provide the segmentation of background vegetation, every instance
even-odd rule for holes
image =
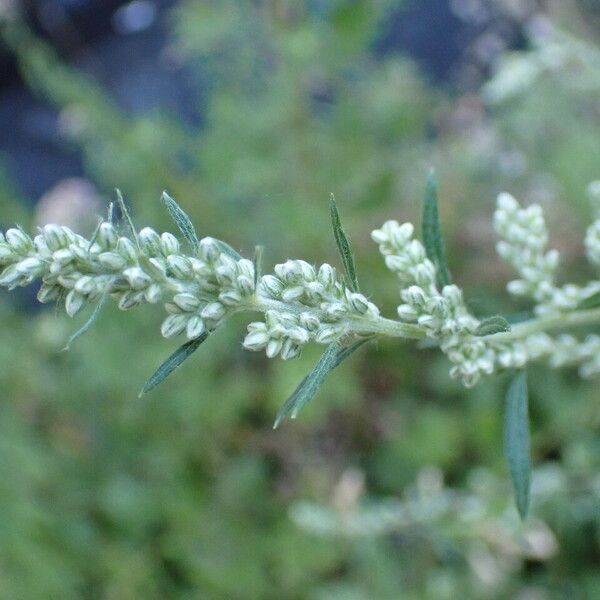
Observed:
[[[497,377],[467,392],[448,377],[446,360],[413,344],[383,343],[360,352],[334,374],[314,403],[296,420],[275,431],[270,428],[277,408],[316,359],[319,349],[287,364],[242,351],[243,320],[230,323],[159,389],[139,400],[138,389],[174,344],[159,337],[160,312],[147,307],[126,314],[106,307],[97,325],[66,354],[59,351],[79,323],[32,306],[33,290],[0,299],[0,598],[180,599],[309,599],[594,598],[600,595],[600,405],[596,382],[581,382],[574,373],[534,369],[530,376],[535,472],[531,518],[519,523],[502,457],[501,433],[505,380]],[[600,177],[600,14],[594,2],[492,3],[498,20],[512,6],[528,6],[513,16],[524,37],[517,50],[500,52],[482,66],[472,56],[450,82],[436,83],[405,54],[381,50],[379,43],[402,6],[390,0],[321,2],[180,0],[167,14],[169,57],[188,73],[201,117],[189,120],[167,110],[125,112],[99,81],[65,61],[14,14],[1,25],[2,40],[14,54],[26,84],[58,110],[65,143],[83,156],[86,177],[104,202],[118,186],[131,203],[138,224],[172,229],[157,200],[166,188],[191,215],[200,234],[221,237],[248,255],[256,243],[265,244],[267,266],[289,257],[334,262],[337,254],[326,217],[329,193],[334,191],[355,250],[362,287],[393,315],[398,293],[368,234],[385,219],[417,220],[428,165],[435,165],[440,182],[441,210],[451,267],[478,315],[524,310],[503,293],[508,273],[495,257],[491,220],[496,192],[504,190],[547,209],[554,242],[568,258],[563,274],[571,280],[588,278],[580,241],[590,215],[585,196],[586,184]],[[36,217],[19,202],[19,191],[7,174],[0,182],[1,221],[33,226]],[[102,210],[92,203],[82,213]]]

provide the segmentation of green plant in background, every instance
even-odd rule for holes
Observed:
[[[164,598],[369,600],[533,597],[586,599],[598,596],[598,405],[595,387],[565,371],[529,366],[533,515],[521,525],[509,500],[501,445],[503,377],[485,377],[469,391],[448,376],[447,358],[436,348],[416,351],[413,344],[366,343],[351,367],[344,365],[327,375],[321,404],[315,402],[294,427],[270,432],[270,418],[324,348],[307,344],[300,359],[283,363],[242,351],[238,339],[245,315],[233,315],[231,326],[220,328],[186,372],[137,402],[134,395],[167,344],[158,334],[160,310],[104,311],[101,324],[80,338],[78,352],[58,353],[70,334],[68,322],[44,310],[31,314],[8,302],[0,305],[4,343],[0,345],[2,467],[0,481],[2,525],[0,596],[14,598]],[[368,233],[393,212],[400,222],[413,219],[427,166],[433,162],[443,185],[442,215],[448,260],[471,315],[507,315],[527,309],[528,299],[501,293],[508,274],[492,251],[491,200],[502,188],[544,208],[572,280],[586,281],[593,276],[582,260],[577,230],[591,218],[582,189],[596,175],[599,161],[597,95],[581,90],[599,74],[593,61],[582,71],[570,59],[501,102],[477,91],[433,90],[406,56],[375,57],[369,48],[397,3],[268,1],[255,3],[179,2],[172,13],[172,30],[162,58],[185,69],[201,90],[202,127],[182,126],[176,114],[125,112],[102,85],[59,57],[42,40],[10,25],[2,30],[31,89],[56,107],[65,145],[82,153],[86,176],[107,196],[116,184],[133,200],[137,222],[168,231],[156,192],[166,187],[183,205],[193,221],[250,257],[255,243],[267,239],[271,255],[334,263],[335,247],[321,226],[330,190],[345,204],[344,225],[353,242],[362,292],[381,307],[399,304],[386,265],[371,248]],[[448,487],[430,503],[417,495],[418,518],[355,539],[339,531],[315,541],[312,528],[288,510],[301,501],[334,508],[341,522],[356,516],[338,480],[350,464],[365,476],[364,502],[356,503],[357,518],[370,517],[369,506],[392,496],[404,501],[433,465],[442,470]],[[593,47],[592,18],[576,22],[575,1],[547,6],[553,23]],[[465,510],[447,512],[438,521],[425,516],[447,498],[465,499]],[[551,556],[535,553],[535,542],[548,527],[559,546]],[[3,205],[4,225],[29,222]],[[560,490],[537,472],[552,473],[563,482]],[[481,464],[489,466],[490,476],[477,479]]]
[[[600,337],[591,334],[583,343],[570,336],[551,337],[547,332],[572,326],[590,326],[600,321],[600,281],[592,281],[582,288],[573,284],[557,287],[554,280],[560,254],[555,250],[546,251],[548,236],[540,205],[522,209],[512,195],[500,194],[494,222],[501,237],[497,252],[517,270],[521,278],[508,283],[509,292],[536,300],[535,317],[512,326],[500,315],[481,320],[472,315],[465,304],[462,290],[450,282],[437,210],[437,185],[432,174],[428,182],[423,211],[423,234],[425,245],[413,238],[414,225],[390,220],[372,234],[388,267],[399,278],[402,302],[398,307],[399,321],[382,317],[377,306],[360,293],[352,251],[341,223],[335,200],[331,199],[332,227],[345,270],[346,280],[339,277],[334,267],[324,262],[318,269],[303,260],[291,260],[275,266],[275,274],[260,275],[260,264],[241,257],[230,245],[210,237],[199,240],[190,219],[167,193],[162,198],[188,244],[190,253],[183,253],[179,240],[169,233],[160,234],[148,227],[137,232],[120,194],[119,204],[127,230],[120,236],[114,224],[111,204],[108,220],[100,222],[90,241],[57,224],[45,225],[33,240],[20,229],[10,229],[0,238],[1,284],[11,289],[42,279],[38,297],[42,303],[63,299],[67,315],[74,316],[89,303],[97,303],[91,319],[72,339],[89,329],[107,295],[113,297],[123,311],[144,303],[164,302],[168,315],[161,325],[161,334],[168,339],[184,332],[189,341],[167,359],[141,391],[150,391],[184,361],[231,315],[243,311],[264,313],[265,320],[250,323],[243,345],[247,350],[265,350],[268,358],[295,359],[310,341],[328,346],[318,363],[280,410],[275,427],[289,414],[293,418],[314,397],[329,372],[366,341],[378,337],[430,340],[454,363],[449,373],[470,388],[483,376],[507,369],[521,369],[531,361],[546,357],[552,366],[579,363],[581,375],[596,375],[600,370]],[[517,374],[507,393],[505,445],[520,514],[525,517],[529,503],[530,455],[526,378],[523,370]],[[600,218],[589,228],[586,240],[589,259],[597,265],[600,254]],[[589,186],[597,204],[600,181]]]

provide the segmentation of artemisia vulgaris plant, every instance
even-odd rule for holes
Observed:
[[[184,337],[187,341],[165,361],[143,387],[142,394],[153,388],[190,356],[232,314],[245,311],[262,315],[249,324],[243,347],[287,360],[298,357],[306,343],[325,345],[323,355],[278,412],[275,427],[286,417],[294,418],[315,395],[329,372],[367,341],[383,337],[425,340],[438,347],[451,361],[450,375],[471,388],[483,377],[507,370],[516,372],[507,392],[505,412],[505,448],[520,514],[524,516],[528,510],[531,463],[525,366],[532,361],[546,360],[552,368],[575,364],[584,378],[600,373],[600,337],[592,334],[582,339],[556,331],[600,322],[600,280],[581,285],[556,283],[559,252],[547,248],[548,234],[540,205],[522,206],[508,193],[499,194],[494,220],[498,254],[516,270],[518,278],[508,283],[508,293],[529,298],[533,302],[532,318],[512,325],[501,315],[481,319],[469,312],[461,288],[452,282],[445,258],[437,207],[437,185],[432,173],[428,180],[423,207],[421,241],[416,238],[413,224],[389,220],[371,234],[388,268],[399,283],[400,302],[395,320],[382,316],[378,307],[359,287],[350,244],[342,227],[334,198],[330,201],[331,222],[343,265],[343,273],[327,263],[316,266],[299,259],[275,265],[273,274],[260,273],[260,247],[252,260],[241,256],[225,242],[209,237],[198,239],[192,223],[176,202],[165,193],[162,199],[182,234],[182,240],[167,232],[160,234],[148,227],[137,231],[121,197],[117,195],[121,216],[117,222],[110,206],[108,218],[100,223],[90,240],[58,224],[45,225],[33,238],[17,227],[0,234],[0,285],[13,289],[40,279],[39,302],[61,302],[70,317],[93,304],[92,316],[71,340],[88,330],[106,299],[113,298],[124,311],[146,303],[162,303],[167,314],[160,329],[163,337]],[[600,181],[589,186],[597,220],[589,227],[585,239],[587,258],[600,267]]]

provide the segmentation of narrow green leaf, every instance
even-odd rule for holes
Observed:
[[[96,321],[105,302],[109,294],[110,285],[109,284],[104,292],[103,292],[92,313],[88,319],[75,333],[71,335],[66,345],[62,350],[64,351],[68,351],[73,343],[75,341],[89,330]]]
[[[137,246],[139,247],[139,243],[137,233],[130,214],[127,208],[125,201],[121,192],[119,189],[116,189],[117,198],[117,202],[119,206],[123,219],[127,224],[130,230],[131,235]]]
[[[349,286],[352,291],[358,292],[359,288],[356,274],[354,260],[349,241],[342,227],[341,222],[334,195],[330,195],[330,213],[333,232],[342,260],[348,281]]]
[[[189,341],[181,346],[174,352],[158,367],[154,373],[145,384],[139,394],[139,397],[151,390],[159,384],[183,363],[186,359],[190,357],[207,338],[209,334],[206,332],[199,337]]]
[[[422,218],[422,230],[423,240],[427,256],[435,266],[437,271],[437,284],[441,288],[452,283],[450,273],[447,265],[444,246],[439,218],[437,181],[433,169],[429,174],[427,182],[423,205]]]
[[[511,331],[511,324],[503,317],[499,315],[496,315],[485,319],[481,322],[475,331],[474,334],[478,336],[485,336],[497,333]]]
[[[338,366],[356,350],[369,340],[369,338],[363,338],[346,347],[340,348],[338,342],[332,343],[324,352],[310,374],[303,379],[294,392],[283,405],[277,415],[273,428],[277,428],[283,420],[289,416],[293,419],[295,419],[300,410],[315,396],[329,372],[330,372]]]
[[[189,217],[171,196],[168,195],[166,191],[163,191],[161,198],[167,209],[171,217],[180,230],[181,232],[188,242],[194,254],[197,252],[199,241],[194,227]]]
[[[504,442],[505,452],[514,489],[516,505],[521,518],[525,519],[528,511],[530,499],[530,482],[531,460],[529,422],[528,411],[528,396],[526,372],[521,370],[514,378],[508,389],[506,397],[504,432]]]
[[[258,284],[258,281],[262,275],[262,259],[264,247],[260,245],[255,246],[254,261],[253,259],[254,267],[254,282],[255,290]]]
[[[101,224],[102,224],[103,220],[104,219],[100,218],[99,217],[97,225],[90,239],[87,250],[89,254],[91,249],[97,238]]]
[[[577,308],[581,310],[586,310],[600,307],[600,291],[598,291],[585,298],[578,304]]]

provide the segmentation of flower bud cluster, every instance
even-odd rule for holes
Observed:
[[[464,302],[461,290],[455,285],[445,285],[440,293],[436,285],[436,268],[426,255],[425,249],[420,241],[413,239],[414,227],[409,223],[399,225],[397,221],[390,220],[372,234],[372,238],[379,246],[380,252],[384,255],[386,266],[397,275],[403,287],[400,292],[403,303],[398,306],[398,315],[403,322],[415,323],[424,329],[428,337],[438,341],[443,352],[447,354],[452,363],[451,376],[461,379],[466,386],[473,386],[483,373],[490,374],[494,368],[495,353],[479,338],[472,336],[480,321],[470,314]]]
[[[548,235],[541,207],[535,204],[523,209],[513,197],[506,193],[501,193],[497,200],[497,209],[494,215],[494,226],[501,239],[497,245],[497,252],[502,258],[517,270],[521,278],[508,282],[507,289],[512,295],[532,297],[538,303],[535,310],[538,315],[575,310],[582,300],[595,290],[595,285],[583,287],[572,284],[557,287],[554,280],[559,260],[558,250],[545,251]],[[596,253],[596,233],[593,226],[588,231],[586,243],[591,261]],[[600,261],[600,245],[597,257]]]
[[[11,288],[31,283],[37,276],[43,280],[37,298],[43,303],[64,298],[66,312],[73,317],[89,303],[98,301],[104,294],[109,294],[117,301],[119,308],[126,310],[145,302],[155,303],[168,295],[168,300],[165,305],[168,315],[160,328],[164,337],[172,337],[184,331],[190,340],[217,327],[226,316],[255,293],[254,264],[245,258],[237,260],[224,251],[217,240],[205,238],[200,241],[196,256],[187,256],[181,253],[179,241],[170,233],[159,234],[151,228],[142,228],[134,241],[119,234],[114,225],[108,221],[100,224],[92,242],[64,227],[56,225],[46,225],[33,240],[19,229],[11,229],[0,237],[0,264],[5,268],[0,275],[0,284]]]
[[[259,300],[275,308],[266,312],[265,323],[257,322],[248,325],[248,334],[244,341],[244,348],[251,350],[266,350],[267,356],[272,357],[279,354],[285,359],[298,356],[302,346],[311,341],[327,345],[346,333],[346,323],[348,319],[363,319],[370,320],[379,318],[379,309],[362,294],[352,291],[340,282],[335,268],[325,263],[317,269],[303,260],[289,260],[275,266],[273,275],[266,275],[261,278],[258,290]]]
[[[584,241],[586,249],[586,254],[589,261],[596,266],[600,266],[600,179],[589,184],[587,192],[590,204],[595,220],[587,229],[586,236]]]

